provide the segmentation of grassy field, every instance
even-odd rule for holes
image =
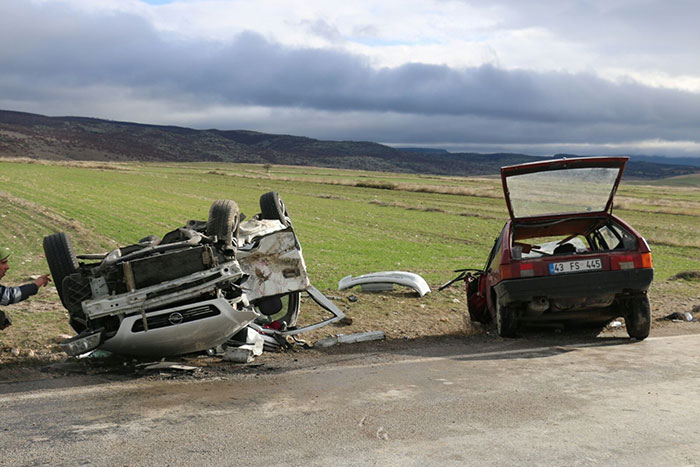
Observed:
[[[29,275],[48,272],[41,245],[43,235],[65,230],[72,238],[78,253],[106,251],[152,234],[162,235],[192,219],[206,220],[211,203],[218,199],[234,199],[244,214],[251,216],[259,212],[258,197],[271,189],[279,192],[287,205],[302,244],[311,280],[320,290],[331,293],[343,276],[386,270],[405,270],[421,274],[433,288],[453,277],[452,269],[483,266],[492,243],[508,217],[499,179],[425,176],[298,167],[196,163],[185,164],[49,163],[25,161],[0,161],[0,213],[3,227],[0,233],[0,243],[12,248],[11,269],[3,284],[22,283]],[[646,236],[653,250],[657,283],[683,271],[700,269],[700,189],[673,181],[670,186],[624,183],[617,195],[615,212]],[[677,287],[676,293],[694,299],[700,295],[696,287]],[[42,301],[58,301],[53,295],[43,292]],[[22,316],[23,308],[17,305],[7,310]]]

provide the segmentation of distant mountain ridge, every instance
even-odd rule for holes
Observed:
[[[29,113],[0,110],[0,157],[23,157],[62,160],[163,161],[175,162],[208,161],[319,166],[323,167],[446,175],[495,175],[501,166],[543,159],[525,154],[509,153],[480,154],[476,153],[451,153],[441,149],[418,148],[399,149],[373,142],[359,141],[326,141],[300,136],[269,134],[244,130],[198,130],[189,128],[114,121],[83,117],[50,117]],[[666,164],[634,158],[628,165],[626,175],[634,177],[657,178],[694,173],[700,169],[689,164]]]

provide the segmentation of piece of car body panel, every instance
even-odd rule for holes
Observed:
[[[195,303],[147,313],[145,315],[148,324],[144,327],[142,314],[136,314],[124,317],[115,335],[101,343],[100,349],[124,354],[148,356],[153,355],[169,356],[201,351],[222,344],[232,335],[246,326],[260,315],[248,306],[237,311],[226,299],[217,298]]]
[[[238,238],[239,248],[245,248],[245,245],[249,245],[255,242],[256,239],[278,231],[286,230],[288,227],[278,220],[272,219],[258,219],[254,217],[250,219],[247,219],[240,223],[238,231]]]
[[[424,279],[420,275],[413,273],[401,271],[386,271],[366,274],[355,277],[349,275],[341,279],[339,282],[338,290],[344,290],[358,285],[365,286],[369,286],[383,284],[396,284],[412,288],[421,296],[430,292],[430,288]]]
[[[261,228],[255,233],[248,233],[246,239],[250,242],[239,246],[237,254],[237,259],[242,270],[248,277],[242,286],[250,302],[254,303],[258,298],[282,295],[291,292],[305,290],[310,284],[300,245],[293,230],[284,226],[278,221],[274,220],[256,221]],[[285,229],[280,231],[279,226]]]
[[[338,321],[346,316],[341,310],[319,291],[314,287],[310,285],[305,290],[310,297],[320,306],[331,313],[332,317],[314,324],[298,328],[293,328],[285,330],[279,330],[268,328],[252,323],[249,326],[262,334],[271,335],[292,336],[311,331]]]

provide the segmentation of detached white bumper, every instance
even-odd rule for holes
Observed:
[[[370,291],[391,290],[394,284],[400,285],[412,288],[421,296],[430,292],[430,288],[424,279],[417,274],[408,272],[398,271],[390,271],[386,272],[380,272],[367,274],[355,277],[354,278],[350,275],[345,277],[340,280],[338,290],[342,290],[354,287],[361,284],[363,290]]]

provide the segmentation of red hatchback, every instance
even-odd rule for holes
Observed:
[[[602,326],[617,317],[624,316],[628,335],[639,340],[646,338],[650,330],[650,308],[647,292],[654,276],[650,248],[645,240],[636,230],[612,213],[614,196],[628,158],[624,157],[592,157],[550,160],[501,168],[502,183],[510,218],[496,240],[484,269],[466,280],[469,312],[472,320],[485,323],[496,320],[498,334],[503,337],[514,337],[519,325],[528,323],[583,324]]]

